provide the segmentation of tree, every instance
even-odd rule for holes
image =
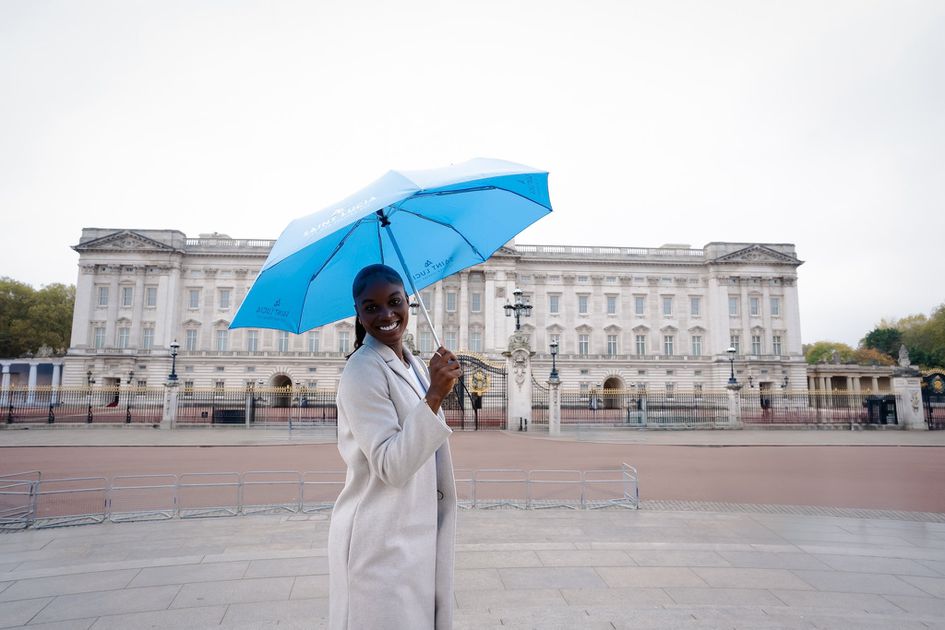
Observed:
[[[874,348],[863,347],[858,349],[854,352],[854,361],[860,365],[873,365],[890,366],[895,365],[896,361],[889,355]]]
[[[806,345],[804,349],[805,354],[805,358],[808,364],[814,364],[832,361],[834,351],[836,351],[841,363],[852,363],[855,359],[855,351],[849,345],[839,342],[823,341],[819,341],[812,344]]]
[[[892,358],[897,358],[902,339],[902,333],[898,328],[890,327],[877,326],[864,337],[860,342],[861,348],[872,349],[885,354]]]
[[[75,297],[75,287],[61,284],[50,284],[37,291],[26,284],[3,276],[0,280],[0,356],[17,357],[29,352],[35,353],[43,346],[48,346],[63,353],[70,343],[72,319]]]

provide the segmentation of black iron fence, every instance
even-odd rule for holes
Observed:
[[[749,388],[740,391],[740,418],[745,425],[800,425],[834,427],[898,425],[897,406],[898,394],[868,394],[843,391],[828,392],[777,390],[768,391]]]
[[[646,427],[694,427],[711,428],[729,424],[728,393],[709,393],[691,392],[669,393],[660,392],[654,393],[636,390],[593,390],[589,391],[562,389],[560,393],[561,399],[561,427],[641,428]]]
[[[283,426],[291,428],[335,428],[337,424],[336,394],[334,390],[321,390],[302,387],[225,389],[217,388],[185,388],[179,389],[177,419],[178,426],[225,425]]]
[[[164,387],[152,387],[120,386],[107,388],[97,387],[46,387],[31,388],[15,387],[0,393],[0,411],[6,424],[158,424],[162,418],[164,403]]]

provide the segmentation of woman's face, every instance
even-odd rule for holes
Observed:
[[[408,322],[409,305],[403,287],[379,277],[370,281],[363,291],[356,298],[356,313],[366,332],[383,343],[395,349],[399,348]]]

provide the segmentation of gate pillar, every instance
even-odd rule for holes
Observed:
[[[555,373],[548,381],[549,389],[548,412],[549,435],[560,435],[561,411],[560,386],[561,381]]]
[[[894,376],[891,380],[892,390],[896,397],[896,408],[898,424],[907,430],[928,430],[928,425],[925,420],[922,403],[921,382],[919,376]]]
[[[527,334],[516,332],[510,337],[508,348],[503,354],[506,358],[507,366],[507,372],[511,381],[508,386],[507,419],[506,430],[526,429],[532,418],[532,381],[531,358],[535,353],[531,351]]]
[[[733,428],[742,428],[740,398],[739,393],[742,387],[742,384],[730,384],[726,386],[728,393],[728,425]]]
[[[169,379],[165,386],[164,406],[160,426],[161,429],[172,429],[176,428],[176,422],[178,411],[178,381]]]

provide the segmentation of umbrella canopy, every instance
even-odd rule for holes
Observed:
[[[520,231],[551,211],[546,172],[505,161],[480,158],[449,167],[419,171],[391,171],[359,192],[323,210],[291,222],[279,237],[230,326],[269,328],[298,333],[356,314],[350,289],[355,274],[366,265],[381,262],[399,271],[413,293],[461,270],[483,262]]]

